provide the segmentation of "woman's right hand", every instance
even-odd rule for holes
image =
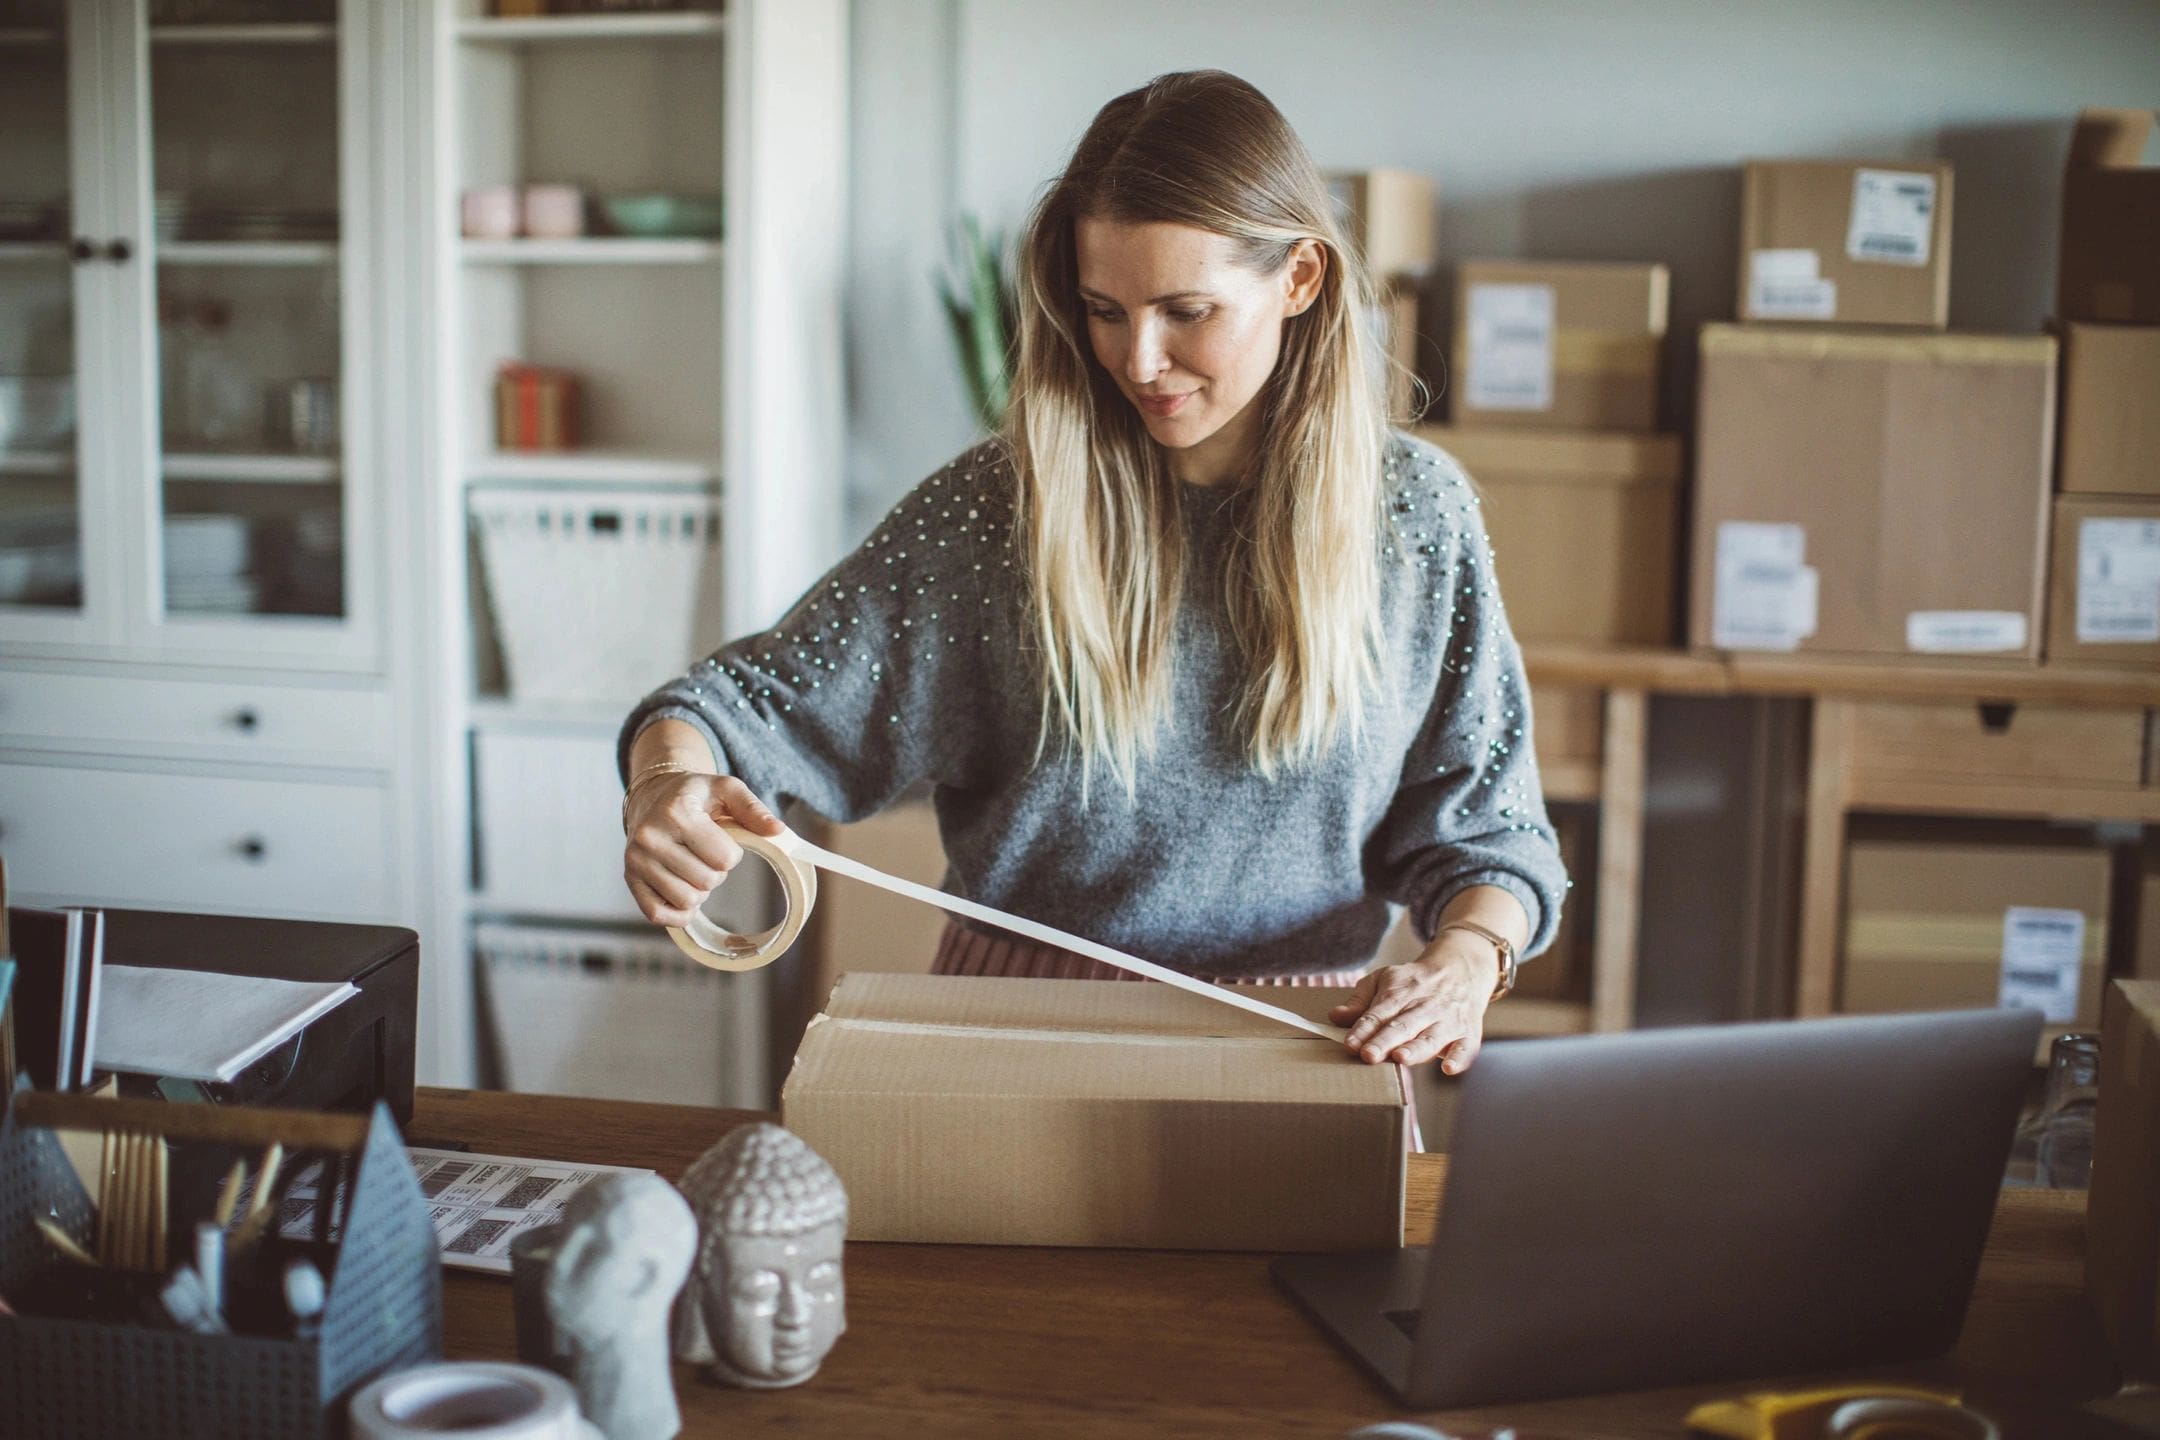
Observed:
[[[730,821],[758,835],[778,836],[785,828],[738,777],[697,773],[661,773],[634,784],[625,808],[626,833],[625,879],[644,916],[657,925],[681,928],[743,857],[743,848],[723,831],[720,821]]]

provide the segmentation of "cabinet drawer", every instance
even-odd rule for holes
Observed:
[[[286,782],[20,764],[0,764],[0,853],[7,857],[11,887],[27,897],[79,903],[375,920],[391,919],[389,792],[374,786]]]
[[[386,692],[359,688],[305,688],[269,684],[133,678],[12,670],[0,675],[0,743],[81,750],[114,748],[322,765],[387,767],[392,746],[391,710]]]
[[[2026,704],[1983,705],[1963,702],[1861,702],[1852,706],[1852,758],[1854,770],[1868,774],[1986,784],[2006,782],[2080,786],[2136,788],[2145,782],[2148,713],[2141,709],[2094,709]]]

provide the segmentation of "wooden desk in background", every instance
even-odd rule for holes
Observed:
[[[687,1436],[964,1437],[1109,1436],[1179,1437],[1342,1436],[1360,1426],[1404,1417],[1390,1396],[1308,1322],[1272,1284],[1265,1256],[1247,1254],[853,1244],[846,1255],[848,1331],[815,1379],[796,1389],[759,1393],[718,1386],[680,1365],[675,1373]],[[1954,1354],[1930,1365],[1881,1372],[1976,1390],[2006,1385],[2069,1401],[2112,1390],[2113,1369],[2082,1287],[2083,1197],[2039,1192],[2004,1194],[1964,1330]],[[410,1133],[418,1144],[457,1140],[480,1152],[651,1167],[672,1181],[726,1129],[753,1117],[743,1112],[423,1088]],[[1419,1419],[1481,1433],[1504,1424],[1520,1427],[1525,1440],[1621,1440],[1682,1435],[1681,1416],[1699,1400],[1755,1387],[1732,1384],[1509,1406]],[[507,1359],[515,1352],[510,1283],[504,1278],[451,1270],[444,1279],[445,1352],[450,1359]],[[1405,1239],[1418,1244],[1429,1234],[1446,1168],[1443,1156],[1413,1158]]]

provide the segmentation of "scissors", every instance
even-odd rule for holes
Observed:
[[[1766,1392],[1700,1405],[1685,1419],[1691,1434],[1725,1440],[2001,1440],[2001,1429],[1988,1417],[1963,1405],[1956,1394],[1898,1386],[1869,1385],[1786,1393]]]

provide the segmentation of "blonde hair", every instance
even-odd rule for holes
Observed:
[[[1250,671],[1239,714],[1251,766],[1263,775],[1320,758],[1341,736],[1360,737],[1380,666],[1379,567],[1387,416],[1367,326],[1374,291],[1361,259],[1344,243],[1324,180],[1286,119],[1256,88],[1222,71],[1169,73],[1104,105],[1031,216],[1020,247],[1015,378],[1004,431],[1015,461],[1045,705],[1038,757],[1055,730],[1081,759],[1084,796],[1091,762],[1104,760],[1133,796],[1139,759],[1153,751],[1171,691],[1175,626],[1188,542],[1168,458],[1093,353],[1078,285],[1076,222],[1083,218],[1188,224],[1235,240],[1238,261],[1261,273],[1279,272],[1300,240],[1316,240],[1327,253],[1319,296],[1285,323],[1280,360],[1255,403],[1264,407],[1257,468],[1236,500],[1243,508],[1224,583],[1231,630]]]

